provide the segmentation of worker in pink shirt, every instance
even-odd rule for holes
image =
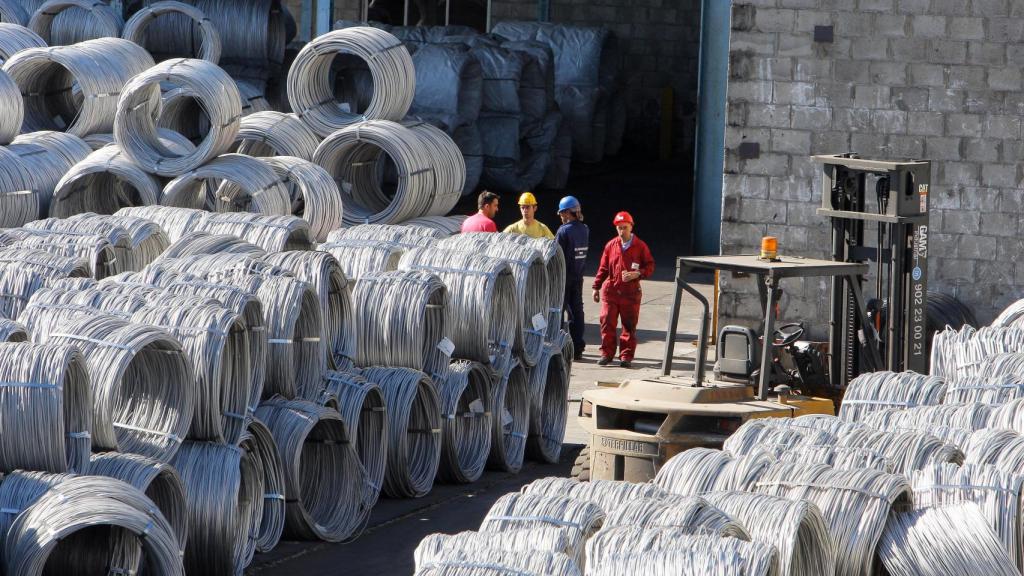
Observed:
[[[479,194],[478,199],[478,212],[464,221],[461,227],[461,233],[480,232],[488,232],[497,233],[497,227],[493,219],[499,211],[499,197],[496,193],[485,191]]]

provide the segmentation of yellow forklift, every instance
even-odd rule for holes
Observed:
[[[864,160],[851,154],[813,157],[822,166],[824,186],[821,213],[832,222],[832,261],[778,255],[773,238],[763,240],[761,254],[677,258],[674,296],[660,376],[585,391],[581,403],[578,420],[592,440],[579,456],[571,474],[580,480],[603,479],[643,482],[653,478],[662,465],[677,453],[695,447],[720,448],[725,439],[748,419],[797,416],[808,414],[833,414],[847,383],[860,373],[881,370],[928,372],[925,336],[929,163]],[[754,276],[757,282],[764,323],[757,332],[744,327],[724,326],[718,335],[713,379],[705,379],[710,312],[707,300],[686,280],[695,268]],[[805,329],[801,323],[776,324],[785,279],[829,276],[832,280],[828,343],[815,344],[800,341]],[[672,375],[672,368],[682,292],[695,297],[703,309],[697,339],[698,347],[692,375]],[[861,289],[870,268],[869,261],[877,264],[877,294],[886,295],[890,304],[883,326],[878,316],[871,317]],[[865,222],[874,222],[878,242],[871,246],[865,242]]]

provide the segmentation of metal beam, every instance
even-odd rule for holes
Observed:
[[[316,11],[315,32],[317,36],[330,32],[333,26],[334,6],[334,0],[316,0]]]

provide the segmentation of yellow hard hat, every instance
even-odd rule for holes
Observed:
[[[518,205],[523,206],[537,206],[537,201],[534,195],[530,192],[524,192],[519,198]]]

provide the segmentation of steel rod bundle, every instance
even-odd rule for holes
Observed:
[[[1015,326],[1007,327],[987,327],[977,330],[968,324],[958,330],[948,329],[936,334],[932,342],[931,365],[930,373],[936,376],[953,380],[963,377],[995,375],[983,365],[987,359],[1005,353],[1014,353],[1024,349],[1024,329]]]
[[[0,146],[0,227],[20,226],[27,222],[37,219],[41,214],[41,205],[43,194],[48,191],[38,189],[36,177],[30,170],[29,166],[22,161],[22,157],[5,147]]]
[[[279,398],[269,400],[260,406],[257,415],[270,429],[279,448],[284,466],[286,484],[287,510],[284,533],[291,538],[324,540],[334,542],[349,540],[359,535],[367,515],[367,496],[365,471],[343,422],[338,412],[301,400],[288,401]]]
[[[28,342],[29,338],[25,327],[21,324],[13,320],[0,318],[0,341],[5,343],[10,342],[14,343],[21,342]]]
[[[162,190],[162,183],[128,158],[116,144],[106,146],[94,152],[70,169],[56,185],[51,202],[50,213],[53,217],[64,218],[87,212],[112,215],[122,208],[157,204]]]
[[[415,72],[410,54],[401,42],[387,31],[369,27],[355,27],[329,32],[314,39],[299,52],[288,74],[287,87],[289,102],[296,114],[318,134],[325,137],[338,130],[361,121],[378,119],[399,121],[407,114],[415,93]],[[332,78],[332,66],[339,55],[347,58],[349,62],[360,61],[368,66],[373,82],[373,93],[365,110],[361,111],[355,109],[356,102],[335,102],[335,88]]]
[[[172,1],[159,1],[138,11],[125,23],[121,36],[126,39],[145,47],[153,54],[164,54],[167,47],[160,35],[150,35],[150,27],[159,17],[170,14],[179,14],[191,20],[194,28],[199,30],[201,37],[198,41],[198,48],[186,54],[174,54],[166,57],[178,56],[191,57],[206,60],[215,64],[219,62],[222,47],[220,34],[217,28],[203,12],[194,6],[182,2]]]
[[[394,498],[417,498],[426,495],[432,488],[439,465],[442,445],[441,410],[440,400],[434,384],[424,373],[413,369],[373,367],[362,371],[363,377],[379,386],[384,396],[387,410],[389,443],[387,453],[387,465],[383,487],[384,494]]]
[[[187,574],[211,575],[236,574],[244,570],[249,546],[254,545],[261,521],[264,490],[262,474],[249,454],[232,445],[185,441],[172,463],[177,469],[186,488],[189,535],[184,557]]]
[[[223,50],[220,64],[237,76],[251,77],[255,80],[265,81],[268,75],[284,74],[279,70],[284,60],[286,41],[285,9],[277,0],[251,0],[243,3],[233,0],[199,0],[195,3],[214,23],[221,34]]]
[[[608,565],[618,566],[618,574],[644,574],[627,568],[637,563],[644,564],[646,556],[660,552],[674,552],[685,550],[687,555],[702,556],[723,564],[742,567],[742,574],[767,576],[778,574],[778,559],[774,546],[755,541],[747,542],[733,538],[719,538],[714,536],[689,534],[685,529],[672,528],[630,527],[622,526],[600,530],[586,544],[587,574],[610,573]],[[706,571],[707,574],[720,574],[720,569]]]
[[[914,473],[911,479],[916,509],[936,508],[968,502],[976,504],[992,530],[997,534],[1003,546],[1018,569],[1024,559],[1024,535],[1020,529],[1021,491],[1024,486],[1024,477],[1018,473],[1000,470],[994,466],[968,464],[961,467],[949,463],[929,467]]]
[[[0,249],[0,264],[16,264],[18,268],[26,272],[36,273],[46,280],[53,280],[72,277],[89,278],[90,274],[88,263],[80,258],[68,257],[37,249],[7,247]],[[29,294],[24,297],[23,307]]]
[[[140,271],[162,254],[170,244],[169,238],[157,224],[145,219],[127,216],[107,215],[101,215],[90,213],[82,213],[69,218],[74,224],[98,229],[106,226],[122,228],[129,234],[130,248],[124,256],[127,260],[122,266],[125,270]]]
[[[516,358],[506,358],[492,368],[491,406],[492,438],[488,467],[502,471],[516,473],[522,468],[529,429],[530,393],[526,373]]]
[[[16,343],[2,343],[0,347],[0,378],[5,384],[0,390],[0,470],[6,473],[18,469],[58,472],[88,472],[92,406],[86,362],[76,348],[59,345]]]
[[[367,515],[377,501],[383,484],[387,462],[387,453],[391,435],[384,394],[378,385],[352,373],[328,371],[324,376],[326,383],[323,399],[335,402],[352,442],[356,447],[361,462],[366,473],[367,491]]]
[[[311,161],[321,140],[310,128],[295,115],[274,111],[265,111],[251,113],[241,119],[239,131],[236,140],[238,146],[237,153],[258,157],[291,156]]]
[[[38,344],[46,343],[49,338],[49,334],[60,324],[74,319],[78,319],[96,314],[97,310],[81,304],[49,303],[40,303],[38,297],[35,302],[30,302],[19,317],[19,321],[25,325],[29,333],[31,342]]]
[[[341,225],[343,212],[341,194],[336,183],[328,172],[319,166],[301,158],[286,156],[274,156],[263,159],[273,170],[289,192],[292,208],[292,213],[308,222],[312,239],[321,242],[325,240],[328,233]]]
[[[170,181],[164,188],[160,203],[168,206],[202,209],[218,212],[250,212],[272,216],[285,216],[291,214],[291,203],[288,191],[271,167],[261,160],[240,154],[225,154]],[[211,181],[221,183],[217,186],[211,185]]]
[[[839,417],[844,420],[856,422],[862,421],[869,413],[892,408],[907,408],[916,406],[933,405],[940,403],[944,394],[945,384],[942,378],[922,375],[911,372],[894,373],[882,371],[863,374],[850,382],[840,409]]]
[[[228,255],[238,257],[246,256],[256,258],[261,258],[267,254],[263,249],[232,234],[216,234],[209,232],[194,231],[171,244],[161,255],[159,262],[171,259],[182,259],[192,257],[208,255]]]
[[[448,289],[448,304],[445,309],[445,326],[461,327],[450,334],[455,345],[454,357],[473,360],[483,363],[493,363],[495,358],[508,353],[513,346],[520,307],[515,280],[507,263],[480,255],[419,248],[405,252],[399,264],[400,270],[424,270],[438,275]]]
[[[325,345],[326,358],[330,367],[337,369],[345,369],[350,367],[357,348],[356,333],[356,324],[349,284],[337,260],[327,252],[291,251],[271,254],[264,258],[266,262],[289,272],[296,278],[310,285],[317,295],[320,307],[322,324],[320,336]],[[317,398],[317,390],[311,390],[308,397],[305,390],[299,392],[300,397],[314,402]]]
[[[4,475],[3,481],[0,485],[0,505],[5,511],[0,517],[0,533],[4,534],[5,538],[18,515],[28,508],[53,487],[62,482],[75,476],[71,473],[32,472],[21,470],[17,470]]]
[[[654,483],[669,493],[685,496],[699,496],[715,491],[715,484],[722,472],[732,459],[728,453],[717,450],[702,448],[692,448],[677,455],[668,460],[656,474]]]
[[[828,526],[836,547],[836,575],[871,575],[875,566],[876,548],[890,513],[899,513],[910,508],[911,496],[909,484],[904,476],[865,470],[836,470],[826,466],[782,463],[771,466],[757,486],[755,492],[795,500],[805,500],[817,506]]]
[[[201,210],[160,206],[146,206],[142,207],[121,208],[115,215],[120,216],[127,216],[145,219],[155,223],[163,230],[171,243],[178,241],[186,234],[194,230],[201,219],[205,218],[207,213]]]
[[[480,531],[486,533],[504,533],[511,530],[545,527],[564,528],[569,539],[570,556],[580,567],[584,566],[584,543],[600,529],[605,516],[600,507],[588,501],[559,496],[544,496],[516,493],[510,493],[501,497],[494,503],[481,523]]]
[[[851,446],[798,446],[778,454],[778,461],[809,464],[822,464],[839,469],[869,469],[893,474],[895,464],[883,454],[873,450]]]
[[[347,240],[359,240],[382,241],[396,243],[408,249],[418,247],[425,247],[434,246],[436,238],[430,231],[419,227],[393,224],[368,224],[364,223],[345,228],[340,228],[329,233],[328,242]]]
[[[126,267],[131,260],[132,244],[128,230],[111,222],[100,219],[89,219],[79,220],[55,218],[49,218],[27,223],[19,233],[25,233],[30,230],[32,234],[43,236],[73,237],[84,236],[99,236],[105,238],[113,251],[116,260],[114,269],[121,271],[127,271]]]
[[[403,223],[404,227],[419,229],[436,239],[440,239],[460,233],[462,224],[467,217],[463,215],[452,215],[450,216],[425,216],[408,220]]]
[[[9,144],[20,133],[24,117],[24,104],[19,87],[7,72],[0,71],[0,105],[6,113],[0,119],[0,144]],[[2,29],[0,29],[0,38],[2,38]]]
[[[0,3],[0,23],[23,26],[27,23],[30,15],[26,11],[24,7],[16,0],[2,0]]]
[[[236,82],[217,66],[204,60],[188,59],[169,59],[134,77],[125,86],[118,102],[114,131],[117,142],[129,157],[149,172],[168,177],[176,177],[197,169],[229,150],[237,134],[241,109],[241,99]],[[196,99],[212,125],[209,132],[191,153],[181,154],[170,150],[160,139],[155,120],[155,114],[159,106],[158,91],[160,82],[167,82],[183,87]]]
[[[747,421],[734,433],[726,439],[723,445],[723,450],[735,456],[744,456],[760,451],[766,451],[774,455],[797,446],[810,446],[831,445],[836,442],[836,437],[829,433],[824,431],[805,428],[798,428],[790,426],[777,426],[766,424],[760,419],[753,419]]]
[[[812,503],[801,500],[795,501],[783,498],[746,492],[718,492],[706,496],[707,501],[745,527],[752,541],[759,542],[774,547],[778,554],[779,576],[826,576],[834,574],[836,569],[835,547],[825,522],[818,508]]]
[[[50,48],[30,48],[16,53],[6,61],[3,68],[18,86],[24,99],[25,116],[22,131],[58,130],[81,136],[93,133],[110,132],[113,127],[118,97],[122,89],[131,78],[153,66],[153,61],[148,52],[136,44],[119,38],[100,38],[68,46],[58,46]]]
[[[900,410],[888,410],[874,413],[865,418],[865,424],[879,430],[888,431],[901,431],[908,430],[931,434],[963,450],[972,432],[991,426],[989,422],[992,409],[985,404],[968,404],[966,405],[947,405],[925,406]],[[996,427],[1011,427],[1006,425],[992,425]]]
[[[709,574],[720,576],[745,576],[749,574],[743,563],[735,560],[736,556],[732,553],[724,557],[719,548],[722,544],[711,540],[704,540],[700,549],[664,550],[639,554],[626,554],[607,559],[599,566],[589,571],[586,576],[616,576],[622,574],[643,574],[649,576],[699,576]]]
[[[694,534],[707,534],[744,540],[751,540],[746,528],[723,511],[717,508],[701,497],[688,497],[665,494],[656,496],[634,499],[619,506],[607,517],[602,526],[604,528],[624,526],[653,527],[666,527],[684,529]]]
[[[841,419],[837,416],[820,414],[808,414],[794,418],[778,418],[762,419],[764,425],[780,427],[793,427],[801,430],[805,429],[820,430],[837,437],[841,437],[853,432],[869,428],[860,422],[852,422]]]
[[[192,364],[195,377],[195,409],[188,436],[192,440],[211,440],[236,444],[244,430],[249,389],[252,379],[246,325],[243,319],[233,311],[215,304],[205,304],[190,306],[178,306],[164,298],[133,314],[132,322],[147,324],[164,329],[178,339]]]
[[[560,329],[562,316],[562,309],[565,287],[565,258],[562,250],[557,241],[543,238],[532,238],[519,234],[484,234],[476,233],[469,236],[497,243],[512,242],[531,247],[538,251],[543,259],[547,274],[549,306],[548,319],[548,339],[554,339]],[[405,225],[412,225],[410,221]]]
[[[466,166],[460,149],[447,133],[428,123],[415,121],[404,124],[422,139],[431,155],[432,172],[435,179],[434,183],[435,197],[430,211],[422,216],[445,216],[454,208],[461,198],[466,179]]]
[[[941,576],[956,574],[1017,575],[1021,574],[975,504],[965,504],[911,511],[894,514],[887,525],[878,547],[878,554],[888,573],[894,576]]]
[[[439,277],[429,272],[419,271],[395,271],[365,275],[357,283],[353,296],[354,322],[358,339],[355,363],[359,366],[390,366],[411,368],[425,372],[437,382],[443,382],[447,378],[451,353],[451,341],[447,339],[448,327],[445,322],[448,299],[446,288]]]
[[[530,410],[530,435],[528,439],[527,454],[532,457],[548,463],[556,463],[560,458],[567,417],[568,395],[570,376],[563,359],[561,343],[547,343],[535,366],[528,370],[531,403]]]
[[[194,376],[191,365],[177,340],[158,328],[130,323],[112,316],[101,314],[60,324],[49,335],[48,343],[76,346],[85,358],[89,374],[92,402],[92,440],[94,448],[139,454],[164,462],[171,460],[185,436],[192,419],[195,401],[191,387]]]
[[[32,219],[48,214],[54,189],[65,173],[91,153],[89,146],[82,140],[73,134],[56,132],[34,132],[17,136],[5,150],[13,153],[28,172],[32,190],[37,202],[38,212]],[[13,166],[7,170],[16,170]],[[16,189],[9,192],[17,192]]]
[[[16,53],[29,48],[47,47],[47,43],[37,34],[23,25],[24,23],[12,22],[3,17],[3,22],[0,22],[0,65]],[[17,0],[12,0],[13,3],[6,5],[17,7]]]
[[[245,240],[269,253],[293,250],[309,250],[313,247],[311,231],[305,220],[292,216],[280,216],[245,213],[209,214],[197,223],[195,232],[206,232],[214,234],[225,234]]]
[[[9,248],[18,249],[38,249],[57,255],[84,261],[88,265],[90,276],[97,280],[124,272],[123,263],[119,262],[113,245],[103,236],[92,234],[83,234],[46,231],[33,231],[21,229],[27,233]]]
[[[666,494],[653,483],[637,484],[627,482],[596,480],[581,482],[568,478],[548,477],[535,480],[522,488],[522,493],[549,496],[561,496],[589,501],[600,507],[606,516],[610,516],[620,508],[634,499],[657,498]]]
[[[0,316],[8,321],[18,320],[24,324],[24,319],[19,320],[29,303],[32,296],[47,284],[48,278],[39,272],[31,269],[26,269],[16,263],[5,263],[0,265]]]
[[[255,552],[266,552],[275,547],[279,542],[285,526],[286,508],[284,464],[271,432],[265,424],[256,418],[248,420],[246,429],[238,445],[253,461],[258,472],[262,477],[262,483],[264,488],[262,514],[258,532],[253,535],[255,539]]]
[[[839,439],[838,445],[881,454],[892,466],[893,473],[908,475],[915,470],[921,469],[931,464],[945,462],[962,463],[965,455],[955,445],[944,442],[931,434],[913,431],[894,432],[880,431],[863,431],[850,434]]]
[[[441,381],[435,380],[441,408],[442,448],[438,477],[440,481],[452,483],[473,483],[482,476],[490,451],[492,439],[491,415],[487,409],[491,404],[490,394],[491,376],[487,368],[481,364],[469,361],[457,361],[452,363],[447,378]]]
[[[453,550],[431,563],[425,564],[415,573],[420,576],[470,576],[525,575],[557,574],[567,576],[580,576],[581,572],[575,562],[565,554],[535,551],[516,551],[497,548],[478,548],[469,550]]]
[[[980,403],[992,406],[998,406],[1019,398],[1024,398],[1024,376],[1004,374],[997,376],[984,376],[958,377],[948,382],[943,400],[944,404],[961,404]]]
[[[756,451],[747,455],[734,458],[723,467],[721,474],[714,485],[715,491],[751,491],[766,471],[776,460],[766,451]]]
[[[334,256],[342,267],[347,278],[358,285],[358,280],[365,276],[378,273],[389,272],[397,269],[400,259],[405,252],[406,248],[396,243],[381,241],[343,238],[318,245],[317,250],[328,252]]]
[[[31,16],[27,26],[39,35],[44,41],[54,46],[80,43],[94,39],[115,38],[120,37],[124,22],[120,15],[108,4],[94,0],[47,0]],[[66,16],[61,18],[66,11]]]
[[[568,556],[572,551],[567,531],[557,527],[536,527],[532,528],[507,530],[500,533],[474,532],[461,532],[453,535],[438,533],[429,535],[423,539],[417,547],[414,554],[417,570],[421,570],[426,566],[433,565],[454,559],[463,551],[494,550],[520,552],[562,553]]]

